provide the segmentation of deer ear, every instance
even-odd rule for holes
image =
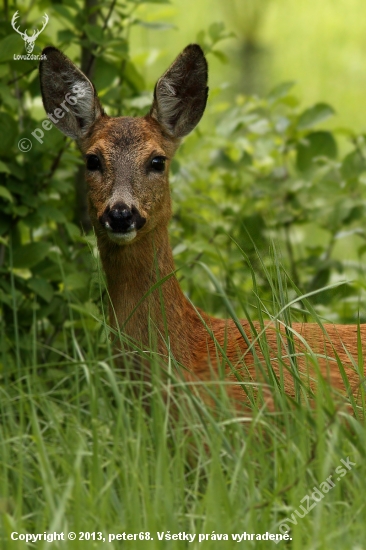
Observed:
[[[44,108],[51,119],[63,133],[72,138],[78,140],[83,137],[98,118],[104,114],[93,85],[89,80],[64,54],[54,47],[46,47],[41,54],[46,58],[40,62],[40,82]]]
[[[154,118],[160,123],[167,132],[177,138],[181,138],[191,132],[198,123],[202,116],[206,105],[208,92],[207,81],[208,76],[207,63],[202,50],[199,45],[193,44],[186,47],[155,85],[154,99],[150,114]]]

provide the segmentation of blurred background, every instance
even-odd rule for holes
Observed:
[[[223,65],[214,55],[210,59],[210,85],[215,86],[226,85],[229,90],[227,98],[238,92],[265,94],[278,82],[292,80],[296,82],[295,92],[304,105],[325,100],[335,107],[337,115],[330,124],[334,126],[350,126],[358,131],[364,131],[366,126],[366,110],[364,106],[366,87],[366,59],[365,4],[360,0],[272,0],[184,0],[173,0],[169,3],[142,5],[138,13],[147,24],[143,26],[135,26],[131,31],[131,46],[133,55],[147,55],[146,73],[151,83],[174,55],[188,43],[196,40],[200,32],[214,23],[224,22],[226,30],[233,35],[220,44],[220,49],[225,52],[226,60]],[[166,26],[157,27],[161,21],[167,22]]]

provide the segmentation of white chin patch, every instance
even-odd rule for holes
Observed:
[[[125,244],[131,241],[136,237],[137,232],[135,229],[126,233],[116,233],[108,232],[108,235],[110,239],[114,242],[118,244]]]

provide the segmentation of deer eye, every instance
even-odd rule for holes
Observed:
[[[154,171],[158,172],[162,172],[165,170],[165,166],[166,158],[162,156],[156,156],[158,157],[154,157],[151,161],[151,167]]]
[[[101,169],[101,165],[99,159],[96,155],[92,154],[91,155],[87,155],[86,160],[86,166],[88,170],[92,171],[96,171]]]

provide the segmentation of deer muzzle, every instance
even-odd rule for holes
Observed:
[[[136,237],[137,233],[146,223],[146,219],[142,217],[138,209],[133,205],[130,207],[123,203],[117,203],[111,207],[109,206],[106,208],[102,216],[100,216],[99,220],[102,226],[106,229],[111,240],[120,244],[126,243],[131,241]]]

